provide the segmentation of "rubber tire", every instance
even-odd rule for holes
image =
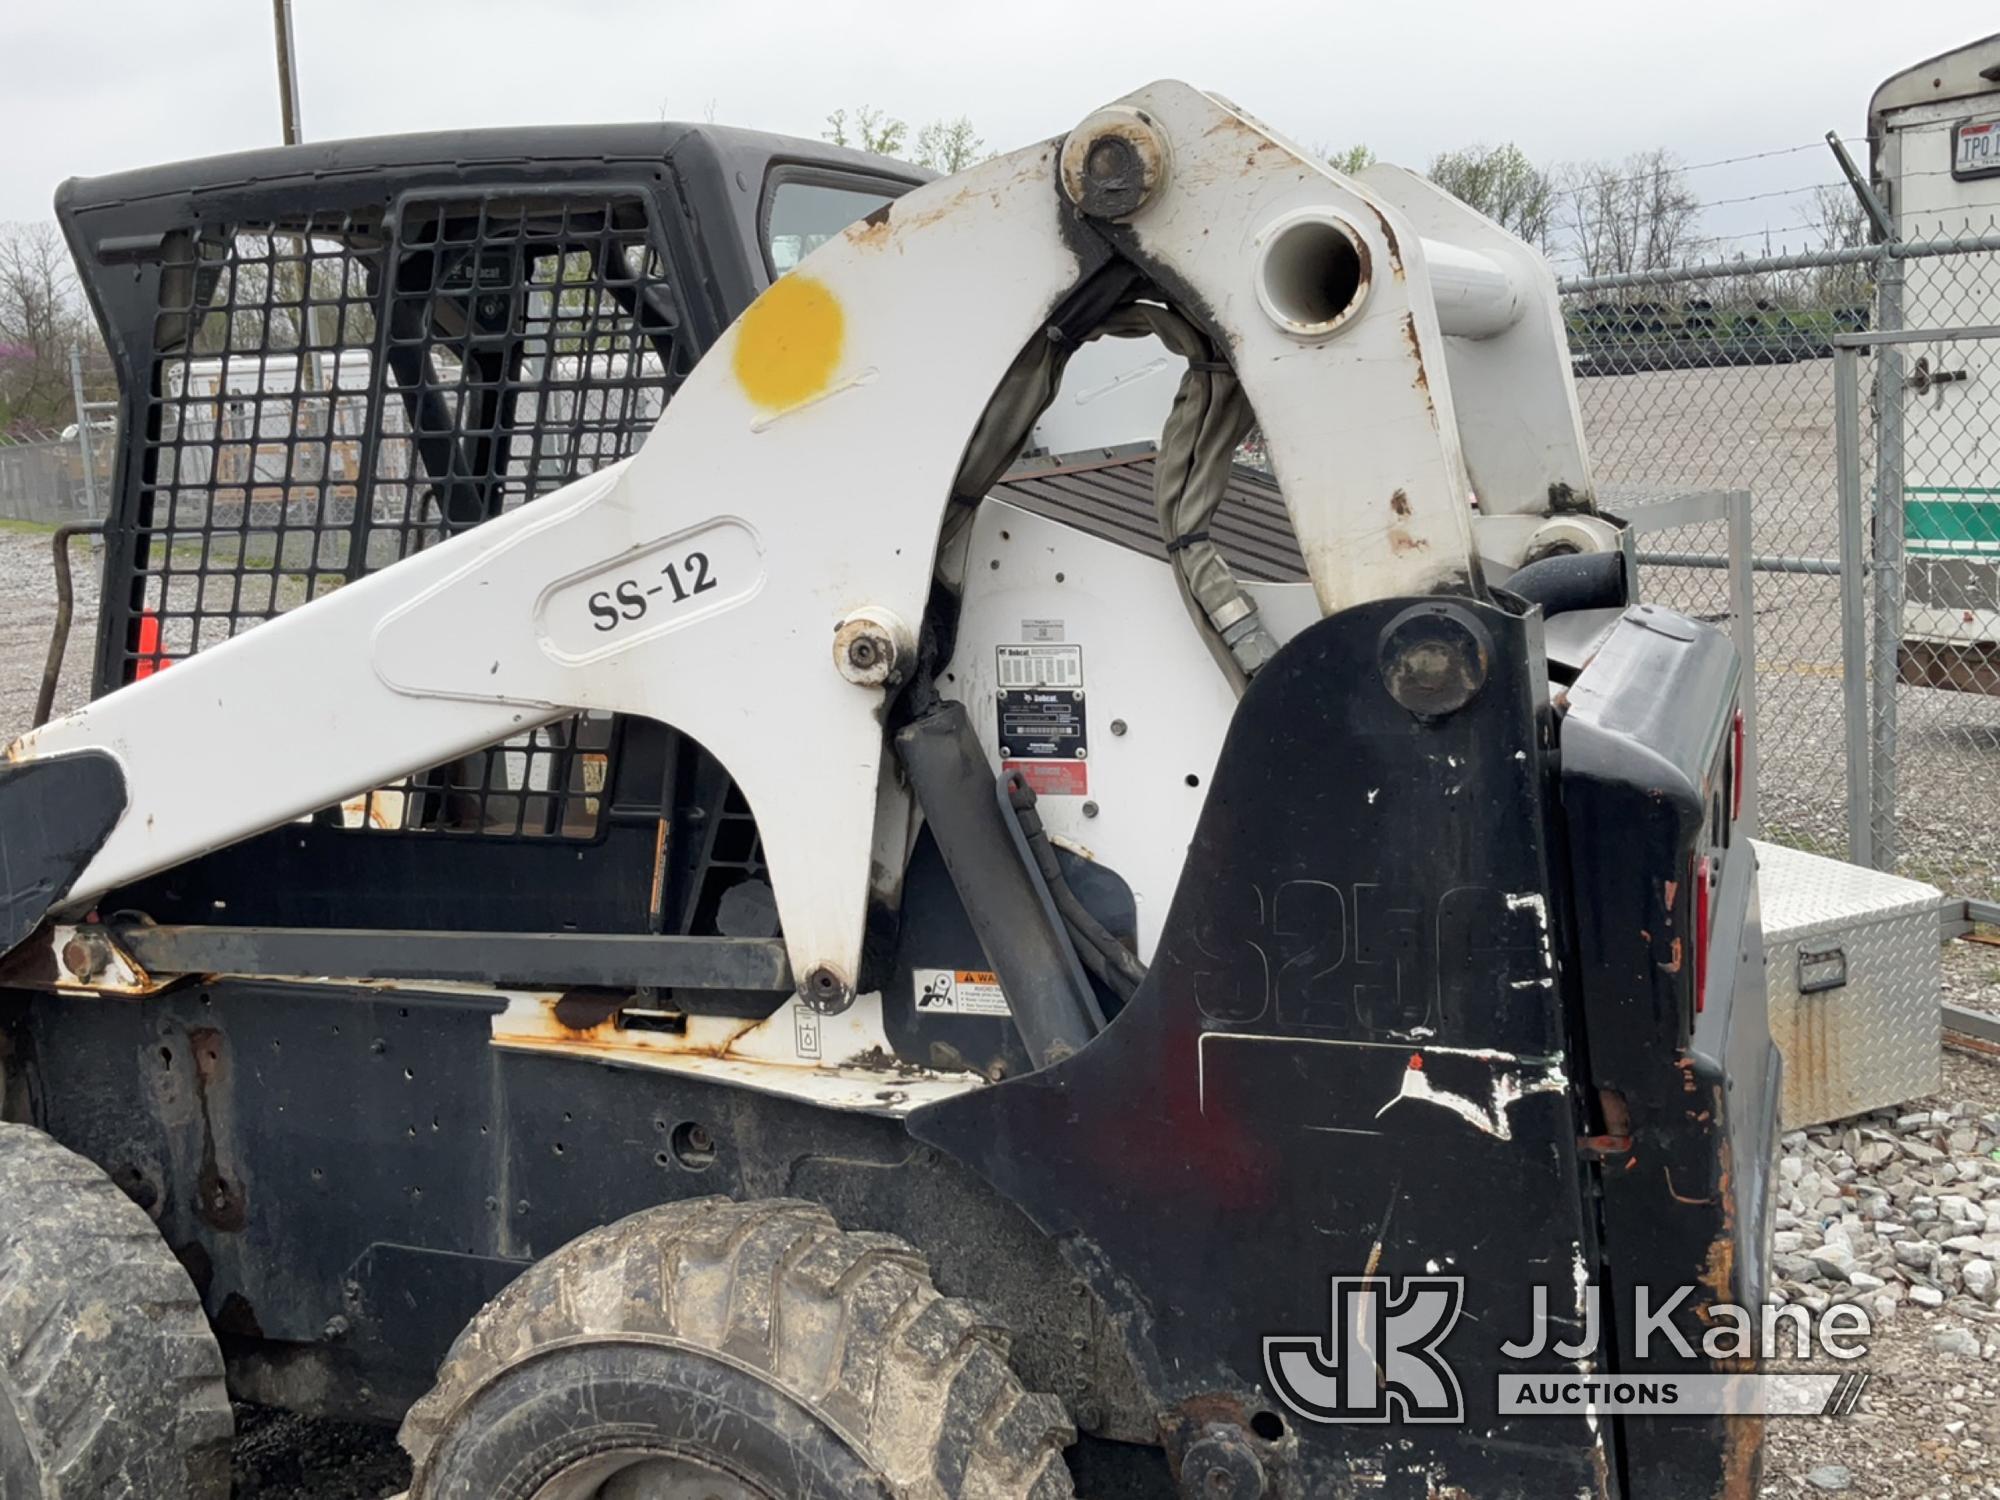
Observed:
[[[147,1215],[94,1164],[26,1125],[0,1123],[0,1495],[17,1500],[228,1500],[233,1419],[225,1387],[223,1358],[191,1282]]]
[[[781,1496],[810,1495],[820,1500],[1070,1500],[1075,1491],[1062,1452],[1076,1437],[1065,1410],[1052,1396],[1025,1393],[1006,1358],[1004,1337],[962,1301],[939,1295],[918,1252],[893,1236],[843,1231],[821,1205],[798,1201],[707,1198],[651,1209],[586,1234],[528,1270],[488,1305],[452,1345],[434,1389],[410,1411],[399,1434],[415,1465],[407,1500],[526,1500],[566,1465],[612,1448],[693,1454]]]

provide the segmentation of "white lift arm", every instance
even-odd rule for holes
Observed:
[[[757,816],[793,972],[810,999],[837,1002],[858,973],[884,746],[882,659],[912,652],[954,476],[1000,378],[1111,242],[1224,347],[1255,408],[1323,612],[1381,596],[1480,589],[1473,472],[1482,513],[1546,524],[1552,495],[1590,494],[1551,276],[1534,254],[1412,179],[1340,176],[1215,97],[1166,81],[1094,114],[1065,140],[1032,146],[912,192],[819,250],[748,309],[688,378],[637,455],[103,698],[14,742],[14,762],[100,750],[123,769],[126,809],[61,903],[81,911],[107,890],[579,709],[611,710],[666,722],[699,740],[730,770]],[[209,795],[221,767],[230,795]]]

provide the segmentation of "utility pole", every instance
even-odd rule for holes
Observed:
[[[297,145],[302,137],[298,101],[298,81],[293,29],[291,0],[273,0],[283,144]]]
[[[276,55],[281,111],[282,136],[284,145],[298,145],[302,139],[295,41],[291,0],[273,0]],[[320,324],[323,310],[314,306],[311,294],[311,240],[302,234],[291,241],[296,246],[299,305],[297,346],[299,390],[317,390],[321,384],[309,326]]]

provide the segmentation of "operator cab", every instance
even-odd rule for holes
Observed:
[[[119,371],[123,441],[108,525],[92,695],[109,692],[634,453],[702,352],[764,287],[839,230],[933,175],[913,166],[813,142],[705,125],[658,124],[479,131],[317,143],[66,182],[56,207]],[[125,895],[161,918],[360,922],[492,930],[719,931],[730,888],[759,879],[762,863],[747,808],[715,761],[662,726],[588,712],[533,730],[214,855]],[[653,876],[661,820],[699,809],[702,840],[675,840],[664,879]],[[738,897],[753,931],[769,903]]]

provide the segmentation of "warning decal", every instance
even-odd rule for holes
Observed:
[[[795,1055],[802,1059],[817,1060],[821,1057],[821,1016],[800,1001],[794,1000],[793,1005],[795,1032]]]
[[[919,1013],[1010,1016],[1011,1011],[994,973],[985,971],[930,969],[913,970],[916,1009]]]
[[[1020,760],[1010,759],[1003,762],[1003,773],[1019,773],[1024,783],[1039,796],[1084,796],[1088,794],[1088,777],[1086,763],[1078,761],[1036,760]]]

